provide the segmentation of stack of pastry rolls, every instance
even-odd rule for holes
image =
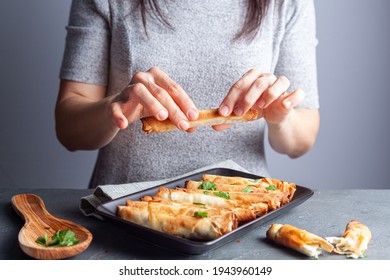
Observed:
[[[143,196],[140,201],[127,200],[126,205],[118,205],[117,214],[124,219],[143,226],[165,233],[185,238],[197,240],[213,240],[235,229],[241,225],[253,220],[290,202],[294,195],[296,188],[295,184],[270,178],[249,179],[240,177],[233,177],[207,174],[203,174],[201,181],[186,181],[184,187],[172,189],[161,186],[154,196]]]

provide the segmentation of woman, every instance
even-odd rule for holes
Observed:
[[[306,153],[315,141],[319,126],[319,118],[315,54],[316,43],[314,6],[312,0],[284,1],[280,0],[170,1],[146,0],[130,1],[89,0],[85,1],[73,1],[70,16],[64,56],[60,75],[61,83],[56,109],[56,128],[59,141],[70,150],[87,150],[100,149],[90,186],[169,178],[221,160],[231,159],[252,172],[269,177],[264,154],[264,131],[267,124],[269,142],[274,150],[294,158]],[[258,109],[264,117],[255,121],[231,126],[223,125],[208,128],[188,129],[188,122],[197,119],[199,109],[219,108],[220,115],[243,114],[251,108]],[[160,120],[169,118],[181,131],[145,135],[141,132],[139,118],[143,116],[153,116]]]

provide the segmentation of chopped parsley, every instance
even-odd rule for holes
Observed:
[[[247,193],[253,192],[253,187],[248,185],[249,186],[247,186],[241,191]]]
[[[216,191],[218,192],[214,192],[214,196],[215,195],[222,198],[229,200],[230,199],[230,195],[229,192],[228,192]]]
[[[266,190],[270,190],[274,191],[278,189],[277,188],[275,185],[268,185],[270,186],[266,187]]]
[[[46,232],[44,237],[38,237],[36,241],[36,243],[40,244],[41,245],[46,246],[46,245],[48,242],[48,235]]]
[[[194,217],[205,218],[207,218],[208,214],[207,212],[203,212],[195,211],[194,213]]]
[[[216,184],[212,182],[208,181],[203,181],[205,182],[202,182],[200,186],[199,185],[198,189],[207,190],[216,190]]]
[[[36,241],[36,243],[46,247],[60,247],[71,246],[75,245],[80,242],[79,241],[74,232],[70,230],[59,230],[51,237],[51,241],[49,241],[49,238],[47,232],[44,237],[38,237]]]
[[[206,191],[202,192],[206,195],[210,194],[212,192]]]

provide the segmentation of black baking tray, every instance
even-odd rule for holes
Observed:
[[[129,233],[135,237],[151,244],[171,250],[190,255],[198,255],[217,248],[223,245],[238,239],[241,236],[256,228],[262,224],[271,220],[299,205],[311,197],[314,193],[311,189],[297,185],[293,199],[287,204],[237,228],[229,233],[211,241],[198,241],[190,240],[170,235],[132,223],[121,218],[116,215],[117,206],[126,204],[127,199],[138,200],[142,197],[147,195],[151,196],[155,195],[160,186],[173,189],[179,187],[184,187],[185,181],[189,180],[200,181],[203,174],[210,174],[228,176],[237,176],[251,179],[264,178],[261,176],[226,168],[216,168],[207,170],[188,176],[183,177],[151,188],[127,195],[105,203],[97,207],[97,213],[118,225],[124,227]]]

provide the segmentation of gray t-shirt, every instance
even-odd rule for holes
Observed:
[[[291,89],[302,88],[307,96],[300,107],[319,108],[316,69],[316,44],[314,4],[312,0],[271,1],[268,11],[262,22],[261,30],[253,41],[233,41],[233,37],[241,29],[245,14],[245,0],[199,1],[186,0],[174,1],[162,1],[161,5],[164,15],[175,30],[169,29],[151,17],[147,17],[147,37],[144,31],[139,7],[131,0],[74,0],[72,5],[60,78],[80,82],[107,86],[107,95],[118,93],[126,87],[135,73],[157,66],[183,87],[199,109],[217,108],[233,84],[246,72],[252,68],[288,77],[291,83]],[[269,176],[264,153],[264,139],[265,121],[261,120],[236,125],[219,133],[208,127],[204,127],[191,134],[179,131],[144,135],[139,121],[120,131],[110,144],[100,149],[90,186],[162,179],[179,175],[200,167],[228,159],[233,160],[251,172],[264,176]]]

